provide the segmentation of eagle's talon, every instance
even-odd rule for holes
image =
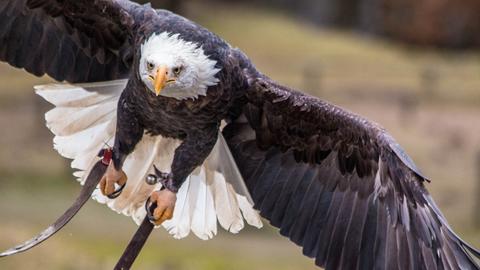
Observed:
[[[164,189],[164,190],[153,192],[151,196],[147,200],[145,205],[148,219],[152,223],[157,226],[162,224],[163,222],[172,218],[175,206],[176,200],[176,194],[168,190],[169,189]]]
[[[116,170],[112,162],[111,162],[107,169],[106,173],[102,178],[100,182],[100,189],[103,195],[106,196],[110,199],[114,199],[120,196],[125,186],[126,186],[127,178],[126,174],[121,170]]]

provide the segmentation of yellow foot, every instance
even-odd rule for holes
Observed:
[[[151,205],[156,205],[152,213],[150,213],[151,208],[147,204],[147,210],[150,221],[156,225],[161,225],[164,221],[169,220],[173,217],[174,210],[176,201],[176,193],[173,192],[165,188],[164,190],[153,192],[149,200]]]
[[[102,178],[100,182],[100,187],[102,194],[106,196],[111,199],[117,198],[121,193],[127,181],[127,177],[123,170],[117,171],[114,166],[112,161],[109,165],[105,174]]]

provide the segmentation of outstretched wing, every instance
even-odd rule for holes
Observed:
[[[316,259],[316,264],[330,269],[478,269],[472,255],[480,258],[480,254],[456,236],[423,185],[427,181],[400,147],[381,127],[347,111],[318,99],[278,85],[267,78],[261,77],[253,82],[241,115],[224,129],[224,135],[252,196],[257,210],[275,226],[280,228],[280,233],[302,247],[305,255]]]
[[[132,61],[132,46],[130,36],[132,28],[137,20],[141,18],[145,7],[123,0],[2,0],[0,4],[0,60],[19,68],[24,68],[29,72],[38,76],[46,74],[59,81],[80,82],[106,81],[127,77]]]

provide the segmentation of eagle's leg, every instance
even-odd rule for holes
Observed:
[[[119,104],[117,110],[117,122],[115,139],[115,143],[113,149],[113,156],[105,174],[101,180],[100,185],[101,190],[104,195],[112,199],[118,197],[121,193],[127,181],[127,177],[122,168],[126,158],[135,148],[135,147],[142,138],[144,130],[135,116],[135,112],[129,104],[128,101],[128,91],[129,84],[122,94],[119,100]],[[117,184],[119,188],[116,187]]]
[[[202,131],[189,134],[175,151],[170,173],[164,173],[155,168],[155,174],[153,182],[158,182],[162,184],[163,189],[152,194],[149,201],[156,204],[156,209],[149,215],[153,218],[152,222],[158,225],[173,217],[173,212],[176,200],[176,194],[186,179],[197,167],[201,165],[211,152],[217,140],[218,134],[218,124]],[[147,179],[148,182],[153,179]]]

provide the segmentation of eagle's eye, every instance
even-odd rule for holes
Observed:
[[[177,76],[182,72],[183,68],[183,66],[179,66],[174,68],[173,69],[173,73]]]
[[[155,65],[151,62],[147,62],[147,68],[150,72],[151,71],[154,69]]]

